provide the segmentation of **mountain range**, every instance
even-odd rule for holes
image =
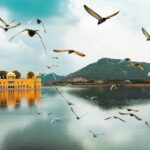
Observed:
[[[65,81],[70,80],[74,78],[83,78],[87,80],[103,80],[107,81],[120,80],[133,80],[148,81],[150,78],[149,76],[148,78],[148,74],[150,71],[150,63],[140,62],[134,62],[132,63],[137,63],[144,67],[144,71],[141,71],[139,68],[135,67],[130,67],[128,66],[129,62],[125,61],[122,61],[119,59],[101,58],[103,59],[99,59],[97,62],[90,64],[87,66],[77,71],[66,76],[59,76],[55,74],[57,81]],[[54,77],[52,77],[52,74],[48,74],[42,77],[42,79],[43,82],[49,82],[47,81],[55,82]]]

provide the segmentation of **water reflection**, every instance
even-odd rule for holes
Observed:
[[[38,106],[41,102],[41,91],[40,89],[34,90],[35,89],[25,90],[18,90],[20,89],[16,90],[12,89],[10,90],[1,90],[0,93],[0,108],[12,108],[16,109],[20,107],[22,101],[25,100],[28,104],[29,107],[33,107],[36,103]]]
[[[114,90],[110,91],[109,88],[99,87],[100,88],[96,87],[92,88],[80,88],[73,89],[75,88],[69,90],[69,93],[73,95],[83,99],[87,101],[92,101],[90,102],[94,103],[100,107],[104,109],[112,109],[120,106],[124,107],[125,106],[129,106],[133,105],[149,103],[150,101],[150,89],[148,88],[126,88],[126,87],[118,89],[119,90]],[[93,100],[89,100],[87,97],[87,96],[89,97],[96,96],[97,98]]]
[[[18,150],[22,149],[29,150],[50,150],[48,149],[57,150],[97,150],[101,149],[106,150],[144,150],[149,150],[150,146],[149,142],[150,136],[150,129],[144,123],[144,120],[150,122],[150,116],[149,89],[121,89],[118,91],[109,91],[109,89],[91,88],[75,88],[59,87],[60,89],[67,98],[75,104],[73,108],[80,114],[88,112],[86,116],[79,120],[77,120],[64,100],[56,91],[54,87],[42,88],[42,97],[45,97],[41,102],[41,92],[26,91],[26,95],[23,91],[18,91],[19,93],[14,96],[14,91],[9,92],[2,97],[1,103],[5,104],[8,108],[14,106],[13,101],[9,107],[8,102],[9,98],[14,99],[15,104],[19,102],[22,106],[24,100],[28,103],[27,107],[23,105],[20,109],[1,109],[0,112],[0,150]],[[105,121],[104,118],[114,115],[118,115],[119,109],[117,108],[120,104],[129,107],[140,110],[137,115],[141,117],[143,121],[138,121],[135,119],[128,116],[121,116],[126,122],[126,123],[116,120],[109,120]],[[89,129],[98,133],[104,133],[104,136],[97,138],[93,138],[89,132]],[[36,103],[40,103],[40,110],[41,114],[37,115],[35,108],[29,106]],[[94,104],[93,101],[87,99],[85,95],[92,96],[97,96],[98,98]],[[51,123],[50,120],[55,117],[59,118],[63,121]],[[47,113],[53,111],[52,115],[48,116]],[[109,111],[108,108],[112,108]]]

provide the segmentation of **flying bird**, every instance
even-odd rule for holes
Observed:
[[[50,123],[59,122],[63,120],[61,119],[56,117],[52,119],[51,118]]]
[[[150,129],[150,125],[146,120],[145,122],[146,126],[148,126]]]
[[[150,42],[150,34],[143,28],[142,27],[142,31],[145,36],[146,36],[148,42],[149,40]]]
[[[128,65],[128,67],[135,67],[141,70],[142,71],[146,70],[144,68],[144,67],[137,63],[133,63],[131,61]]]
[[[68,52],[68,54],[70,54],[74,53],[82,57],[87,56],[83,53],[75,50],[52,50],[55,52]]]
[[[110,88],[111,92],[113,89],[118,90],[119,89],[121,85],[119,84],[114,84],[113,85],[112,84]]]
[[[100,135],[105,135],[102,133],[94,133],[93,131],[89,130],[89,132],[94,136],[92,137],[96,138]]]
[[[125,110],[130,111],[139,112],[139,110],[131,109],[132,108],[127,108],[119,107],[119,109],[127,109]]]
[[[120,115],[130,115],[130,116],[135,118],[140,121],[143,120],[141,118],[136,115],[132,113],[127,113],[119,112]]]
[[[24,32],[27,32],[29,37],[31,37],[31,38],[35,36],[36,34],[40,39],[41,41],[45,51],[45,54],[47,54],[45,45],[40,34],[38,32],[39,30],[25,29],[21,31],[15,35],[11,38],[10,39],[9,41],[11,41],[17,36]]]
[[[60,59],[57,57],[50,57],[53,59]]]
[[[106,21],[106,20],[111,18],[115,16],[120,12],[118,11],[106,17],[102,17],[97,13],[90,8],[86,5],[84,5],[85,10],[92,16],[98,20],[98,25]]]
[[[69,106],[74,105],[76,105],[70,101],[67,100],[66,102]]]
[[[126,59],[122,59],[119,63],[121,63],[125,61],[126,62],[131,62],[131,59],[129,58],[124,58]]]
[[[18,23],[14,25],[10,25],[16,20],[11,21],[8,25],[1,17],[0,20],[5,26],[4,27],[0,25],[0,29],[1,28],[5,31],[7,32],[8,30],[16,28],[22,24],[20,23]]]
[[[79,117],[71,106],[71,110],[72,112],[75,116],[77,120],[81,119],[81,118],[87,114],[87,113],[84,114],[80,116]]]
[[[37,18],[36,21],[37,24],[41,24],[45,33],[46,33],[46,29],[44,24],[42,20]],[[28,21],[29,24],[33,22],[34,20],[35,22],[35,19],[31,19],[33,20]]]
[[[127,122],[125,120],[121,119],[121,118],[116,116],[112,116],[112,117],[105,118],[104,120],[108,120],[113,118],[114,119],[118,119],[123,122]]]

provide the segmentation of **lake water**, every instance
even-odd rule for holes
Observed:
[[[26,91],[22,90],[18,90],[0,91],[0,150],[101,150],[150,150],[150,127],[146,126],[144,122],[146,119],[150,124],[150,89],[146,88],[122,88],[116,91],[110,91],[109,88],[97,88],[91,87],[85,88],[59,87],[66,99],[75,104],[76,105],[69,106],[63,96],[58,93],[54,87],[45,87],[41,90],[30,90]],[[127,112],[126,110],[117,108],[120,107],[131,108],[141,110],[138,112],[132,112],[144,120],[139,121],[135,118],[128,115],[122,116],[117,112]],[[105,118],[116,115],[126,121],[125,123],[117,119],[104,120]],[[88,131],[91,130],[96,133],[102,133],[105,135],[100,135],[96,138]],[[71,106],[79,117],[83,115],[78,121],[75,115],[71,110]],[[97,96],[92,100],[88,98],[93,96]]]

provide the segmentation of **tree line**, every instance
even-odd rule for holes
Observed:
[[[6,79],[6,76],[8,72],[4,70],[0,70],[0,78],[2,79]],[[19,71],[15,70],[12,72],[15,73],[16,77],[16,79],[22,78],[21,77],[21,73]],[[34,77],[34,73],[31,71],[30,70],[27,74],[27,78],[33,78]]]

